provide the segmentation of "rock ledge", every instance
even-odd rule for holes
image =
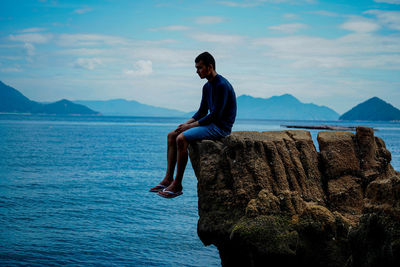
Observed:
[[[198,235],[205,245],[215,244],[218,248],[223,266],[289,266],[293,265],[322,266],[393,266],[400,261],[400,175],[390,166],[391,156],[382,139],[375,137],[372,128],[358,127],[356,133],[333,131],[319,132],[318,137],[320,152],[317,152],[309,131],[241,132],[234,132],[228,137],[218,141],[205,140],[191,144],[189,148],[190,157],[198,182],[198,206],[199,210]]]

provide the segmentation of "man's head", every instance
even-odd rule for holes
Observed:
[[[215,70],[215,60],[211,54],[207,52],[202,53],[196,57],[195,61],[195,65],[197,70],[198,75],[203,79],[204,78],[209,78],[213,76],[214,76]]]

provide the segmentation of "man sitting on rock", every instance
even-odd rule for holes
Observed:
[[[183,124],[180,125],[168,134],[167,163],[167,168],[165,177],[158,185],[150,189],[150,192],[158,192],[159,195],[166,198],[172,198],[182,194],[182,181],[188,158],[188,145],[191,141],[207,139],[212,140],[218,139],[226,136],[230,134],[236,115],[237,110],[235,93],[233,88],[229,82],[215,71],[215,60],[209,52],[205,52],[196,57],[195,61],[195,65],[197,72],[201,79],[207,78],[208,82],[203,87],[200,107],[193,117]],[[176,164],[177,170],[174,180],[173,176]]]

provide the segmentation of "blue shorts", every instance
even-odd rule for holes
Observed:
[[[230,134],[230,130],[229,132],[221,129],[217,126],[215,124],[211,123],[211,124],[203,126],[200,126],[189,129],[184,132],[183,133],[187,141],[203,140],[204,139],[213,140],[221,138],[226,136]]]

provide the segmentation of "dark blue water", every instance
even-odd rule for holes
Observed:
[[[204,247],[197,235],[196,229],[198,217],[197,206],[196,178],[189,162],[183,183],[184,195],[174,199],[165,199],[146,191],[163,177],[166,163],[166,134],[185,119],[168,118],[102,117],[68,117],[0,115],[0,265],[26,264],[31,265],[116,265],[151,266],[219,266],[220,262],[217,249],[213,246]],[[358,125],[373,126],[378,129],[376,135],[382,137],[392,154],[394,168],[400,170],[400,123],[386,123],[330,122],[337,125]],[[283,130],[280,124],[320,124],[329,122],[297,122],[237,120],[234,130]],[[311,131],[314,140],[318,131]]]

